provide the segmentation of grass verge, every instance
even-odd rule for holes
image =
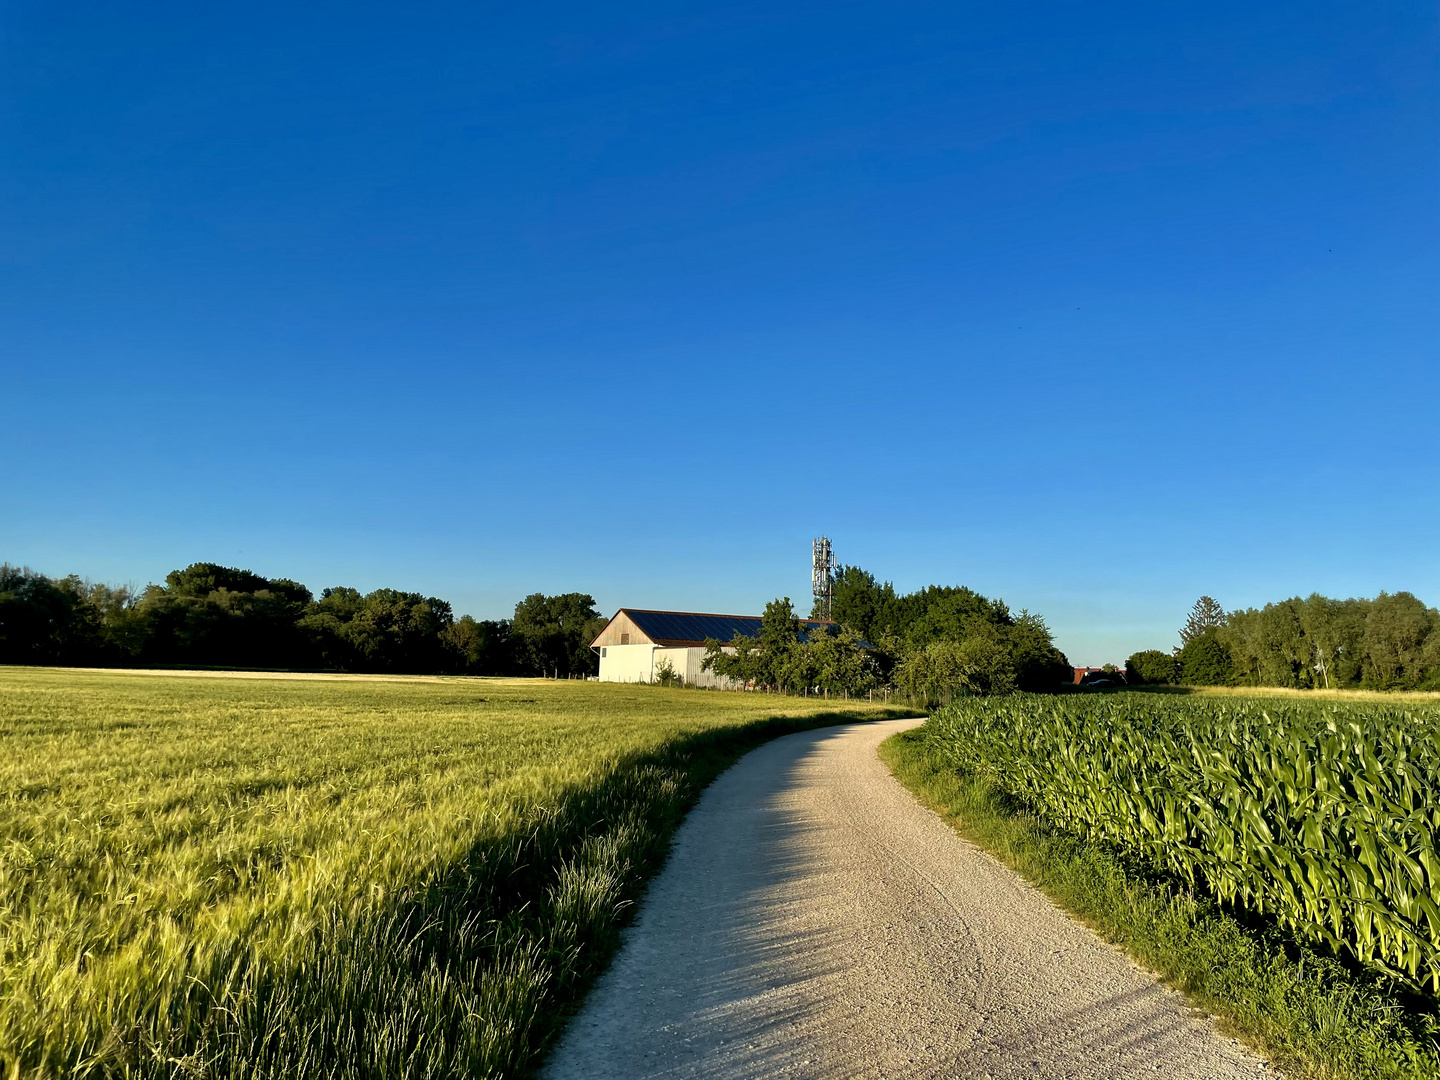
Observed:
[[[707,783],[745,751],[776,735],[835,722],[900,714],[898,710],[749,695],[519,680],[370,680],[166,675],[0,668],[0,1072],[7,1076],[268,1078],[503,1077],[529,1073],[611,951],[647,878],[661,865],[673,830]]]
[[[881,745],[880,754],[897,778],[962,834],[1034,883],[1055,901],[1218,1018],[1222,1026],[1259,1049],[1289,1076],[1336,1080],[1431,1080],[1440,1074],[1440,1022],[1425,1006],[1385,987],[1374,978],[1300,946],[1266,929],[1245,924],[1213,904],[1146,875],[1111,852],[1058,832],[982,782],[959,774],[927,747],[924,727],[898,734]]]

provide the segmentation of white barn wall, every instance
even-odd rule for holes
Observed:
[[[653,682],[656,669],[664,658],[669,660],[675,672],[683,677],[686,685],[707,688],[735,689],[739,686],[735,681],[717,676],[712,672],[703,670],[703,662],[706,650],[702,647],[665,647],[647,644],[601,646],[599,682]]]
[[[689,650],[684,647],[656,647],[653,663],[657,671],[663,661],[668,660],[675,673],[685,679],[686,683],[690,682],[687,672],[687,654]]]
[[[599,682],[652,682],[654,667],[654,655],[658,647],[651,644],[603,645],[601,649]]]

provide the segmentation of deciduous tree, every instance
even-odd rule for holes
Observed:
[[[1126,679],[1129,684],[1168,684],[1177,682],[1179,673],[1177,660],[1174,655],[1160,650],[1151,649],[1135,653],[1126,661]]]
[[[1178,657],[1181,682],[1187,685],[1207,686],[1212,685],[1226,685],[1231,681],[1233,670],[1233,661],[1228,649],[1219,639],[1215,629],[1211,629],[1191,638],[1182,649]]]
[[[555,673],[561,676],[595,674],[599,664],[589,646],[605,624],[589,594],[571,593],[549,596],[535,592],[518,603],[510,627],[518,661],[524,673],[537,674]]]

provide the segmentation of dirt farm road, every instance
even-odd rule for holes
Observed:
[[[917,720],[831,727],[781,738],[750,753],[709,788],[677,834],[671,858],[650,888],[617,956],[555,1049],[542,1074],[548,1080],[636,1080],[643,1077],[784,1078],[1220,1078],[1272,1076],[1270,1069],[1187,1007],[1184,1002],[918,804],[876,757],[878,743]]]

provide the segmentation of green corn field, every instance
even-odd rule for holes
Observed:
[[[1273,921],[1299,937],[1383,971],[1426,993],[1440,994],[1440,720],[1440,706],[1275,701],[1124,693],[1098,696],[971,698],[937,710],[927,725],[927,742],[958,770],[978,776],[1021,801],[1049,823],[1085,839],[1112,844],[1223,902]]]

